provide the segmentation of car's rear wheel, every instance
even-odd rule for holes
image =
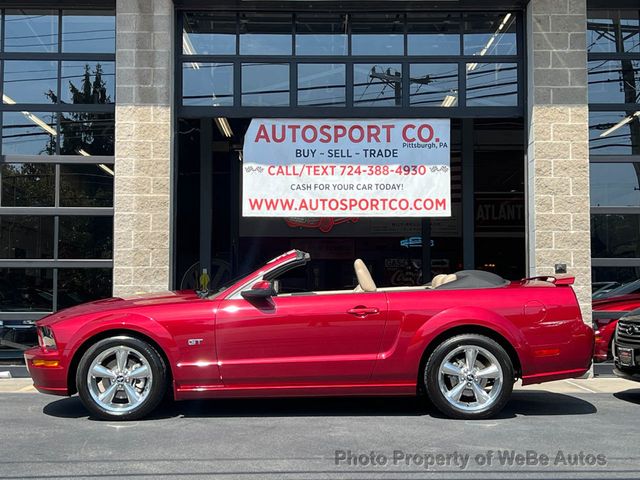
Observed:
[[[510,357],[501,345],[487,337],[475,334],[464,334],[447,339],[437,346],[428,359],[424,368],[423,377],[428,396],[438,410],[449,417],[463,419],[478,419],[491,417],[502,409],[510,397],[514,381],[514,371]]]
[[[89,348],[81,358],[76,375],[76,382],[80,398],[87,409],[96,417],[111,420],[131,420],[143,417],[155,409],[165,395],[167,380],[166,366],[162,357],[152,345],[139,339],[126,336],[119,336],[101,340]]]

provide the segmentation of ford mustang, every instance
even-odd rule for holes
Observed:
[[[275,258],[256,271],[215,293],[188,291],[101,300],[62,310],[37,322],[39,346],[25,352],[25,358],[36,388],[43,393],[69,396],[77,393],[92,416],[113,420],[138,419],[150,413],[166,395],[177,399],[284,396],[383,395],[424,395],[446,416],[467,419],[487,418],[498,413],[509,399],[515,380],[530,384],[583,375],[590,367],[593,345],[593,330],[583,322],[570,277],[539,277],[510,282],[490,272],[467,270],[435,277],[429,284],[405,287],[378,288],[363,260],[354,260],[355,289],[285,293],[280,281],[291,269],[304,268],[310,258],[307,253],[293,250]]]

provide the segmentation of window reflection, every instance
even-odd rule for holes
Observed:
[[[620,53],[625,52],[640,52],[640,10],[617,10],[593,10],[588,12],[587,31],[587,48],[588,52]]]
[[[6,52],[58,52],[58,18],[56,10],[6,9],[5,14],[4,41],[4,48]]]
[[[53,258],[54,226],[54,216],[22,216],[0,215],[0,258],[5,259],[42,259]]]
[[[58,269],[58,280],[57,284],[58,296],[58,309],[67,308],[81,303],[110,297],[112,293],[112,270],[105,268],[85,268],[81,269]]]
[[[634,214],[591,214],[591,249],[592,257],[599,258],[631,258],[640,257],[640,242],[637,241],[640,234],[640,215]]]
[[[60,164],[60,207],[113,207],[113,196],[114,164]]]
[[[64,10],[62,17],[62,52],[115,53],[115,17],[114,12],[110,11],[88,10]]]
[[[98,155],[109,156],[114,154],[114,113],[65,112],[60,114],[61,118],[60,125],[60,155],[73,155],[94,156]]]
[[[628,112],[618,112],[590,111],[589,116],[589,138],[590,142],[589,146],[591,154],[604,155],[623,155],[640,154],[640,113],[632,111]]]
[[[351,27],[352,31],[352,55],[404,55],[404,16],[401,14],[384,14],[354,14]]]
[[[289,64],[248,63],[242,64],[242,106],[289,106]]]
[[[429,13],[427,14],[412,14],[409,19],[408,24],[408,55],[460,55],[460,15],[449,13]]]
[[[588,65],[589,102],[593,103],[633,103],[640,102],[639,91],[640,93],[640,60],[628,60],[604,61],[590,61]]]
[[[1,205],[7,207],[24,207],[28,206],[35,207],[54,206],[55,184],[55,166],[51,164],[29,163],[8,163],[0,165],[0,180],[2,188],[1,195]]]
[[[400,106],[402,103],[402,68],[400,64],[389,64],[385,65],[371,64],[356,64],[354,67],[354,99],[353,101],[355,106]]]
[[[491,13],[486,14],[478,13],[464,15],[464,53],[467,55],[476,55],[480,56],[491,55],[515,55],[517,51],[516,26],[516,16],[511,13],[505,13],[503,14]]]
[[[640,207],[640,163],[590,163],[590,197],[592,206],[635,206]]]
[[[56,61],[4,61],[3,104],[24,103],[55,103],[57,100],[57,88],[58,66]]]
[[[30,311],[45,312],[50,312],[53,308],[53,269],[37,268],[4,268],[0,267],[0,302],[0,311],[17,312],[26,312]]]
[[[109,104],[115,102],[115,62],[110,62],[62,61],[61,82],[61,102],[71,104]]]
[[[592,270],[592,282],[616,282],[619,284],[623,284],[640,279],[640,267],[594,267]]]
[[[183,53],[187,55],[207,55],[211,54],[232,55],[236,53],[236,14],[229,14],[206,12],[185,12],[184,16],[183,45]]]
[[[247,55],[290,55],[292,52],[292,17],[288,14],[248,14],[240,14],[240,54]]]
[[[345,106],[345,95],[346,69],[344,64],[298,64],[298,105],[313,106]]]
[[[410,67],[410,104],[416,106],[435,106],[450,107],[457,106],[458,102],[458,64],[412,64]]]
[[[213,106],[229,106],[233,105],[233,64],[229,63],[190,63],[183,63],[183,105],[190,105]]]
[[[348,55],[347,19],[345,15],[316,14],[301,14],[296,16],[296,55]]]
[[[107,216],[61,216],[59,219],[59,235],[58,240],[59,258],[70,259],[108,259],[112,257],[113,217]]]
[[[56,124],[56,114],[49,112],[3,112],[2,147],[2,153],[6,155],[9,154],[52,155],[56,154],[57,137]]]
[[[466,68],[467,72],[467,106],[517,106],[517,91],[518,87],[517,76],[517,64],[513,63],[469,63]]]

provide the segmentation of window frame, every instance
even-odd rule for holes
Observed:
[[[236,52],[231,55],[192,55],[183,53],[184,15],[189,12],[209,10],[201,8],[178,9],[175,39],[175,101],[178,116],[182,118],[198,118],[215,116],[238,117],[260,117],[264,118],[283,117],[310,118],[337,115],[347,118],[406,118],[420,116],[434,118],[523,117],[526,110],[526,97],[524,21],[523,11],[515,9],[503,9],[493,12],[497,15],[510,13],[515,17],[517,52],[513,55],[464,55],[464,17],[460,16],[459,29],[460,55],[455,56],[429,55],[408,55],[408,27],[411,15],[402,11],[404,51],[403,55],[352,55],[351,23],[347,23],[347,55],[296,55],[296,42],[297,13],[306,14],[290,10],[282,10],[278,12],[291,14],[292,55],[241,55],[239,50],[240,36],[240,12],[232,9],[210,10],[236,15]],[[410,105],[408,93],[410,85],[408,73],[402,76],[402,101],[400,105],[361,108],[354,104],[354,87],[353,70],[355,65],[370,63],[388,64],[399,64],[403,72],[409,72],[411,63],[458,64],[458,105],[450,107]],[[518,86],[516,106],[466,106],[466,73],[467,64],[479,62],[480,57],[483,63],[515,63],[517,67],[516,77]],[[183,64],[198,63],[232,63],[234,71],[233,86],[234,106],[195,106],[183,105],[182,98],[183,83],[182,78]],[[290,67],[290,94],[288,106],[272,107],[241,106],[242,80],[241,67],[243,63],[288,63]],[[297,97],[298,85],[298,64],[325,64],[338,63],[346,65],[346,106],[313,106],[299,105]],[[312,12],[318,14],[357,13],[358,9],[351,12],[320,10]],[[466,10],[463,13],[487,13],[478,11]],[[429,8],[420,11],[429,14]],[[430,10],[436,15],[443,12]],[[273,11],[264,9],[264,14]]]
[[[601,0],[589,0],[588,5],[587,23],[590,19],[589,12],[635,9],[640,11],[640,7],[632,0],[618,0],[614,2]],[[628,155],[600,155],[592,153],[589,147],[589,163],[640,163],[640,144],[637,148],[638,154],[633,153]],[[640,52],[587,52],[587,62],[600,61],[640,60]],[[640,97],[637,103],[605,103],[589,102],[588,106],[589,112],[607,111],[622,112],[631,112],[640,110]],[[640,258],[605,258],[591,257],[591,267],[640,267]],[[640,214],[640,206],[590,206],[590,215],[607,214]]]
[[[47,314],[58,310],[58,277],[59,269],[71,268],[76,269],[97,269],[102,268],[113,269],[113,253],[109,259],[59,259],[59,222],[61,217],[70,216],[114,216],[114,207],[60,207],[61,164],[104,165],[113,170],[116,163],[115,155],[97,155],[89,156],[60,154],[60,142],[57,142],[55,155],[38,155],[4,154],[0,142],[0,164],[19,163],[55,164],[55,196],[54,205],[49,207],[12,207],[0,206],[0,215],[27,216],[52,216],[54,221],[53,256],[49,259],[12,259],[0,258],[0,268],[16,268],[21,269],[44,268],[53,270],[52,301],[52,310],[39,312],[14,312],[0,311],[0,321],[22,321],[27,325]],[[114,118],[114,142],[115,140],[115,98],[111,104],[69,104],[61,102],[62,71],[63,61],[98,62],[111,62],[115,65],[116,53],[65,53],[62,48],[62,31],[63,13],[72,10],[83,11],[90,7],[58,5],[51,9],[57,12],[58,31],[57,36],[57,49],[53,52],[5,52],[5,11],[13,8],[10,4],[0,10],[1,33],[0,42],[0,94],[4,93],[4,60],[47,60],[57,62],[57,102],[45,104],[23,103],[7,104],[0,101],[0,133],[3,129],[3,112],[36,112],[57,113],[55,126],[57,139],[62,137],[61,122],[63,113],[74,113],[112,114]],[[115,16],[114,6],[108,3],[106,5],[98,4],[89,8],[93,11]],[[113,90],[115,93],[115,76],[113,82]]]

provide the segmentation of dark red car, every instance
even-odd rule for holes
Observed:
[[[571,284],[574,279],[547,277],[510,282],[490,272],[466,271],[437,276],[426,286],[378,288],[361,259],[353,262],[358,285],[350,290],[286,293],[279,281],[290,269],[305,268],[310,255],[293,250],[268,262],[265,266],[215,294],[190,291],[102,300],[61,311],[37,322],[40,346],[24,353],[37,390],[62,396],[77,393],[93,415],[109,419],[135,419],[150,413],[168,392],[176,399],[238,397],[360,395],[414,395],[425,392],[442,412],[456,418],[485,418],[498,412],[508,400],[517,377],[527,384],[580,376],[590,368],[593,345],[593,330],[583,322]]]
[[[625,314],[640,307],[640,280],[636,280],[616,287],[599,295],[594,293],[594,298],[592,303],[593,309],[593,319],[595,334],[595,338],[594,361],[598,362],[613,359],[612,350],[613,341],[618,319]]]

